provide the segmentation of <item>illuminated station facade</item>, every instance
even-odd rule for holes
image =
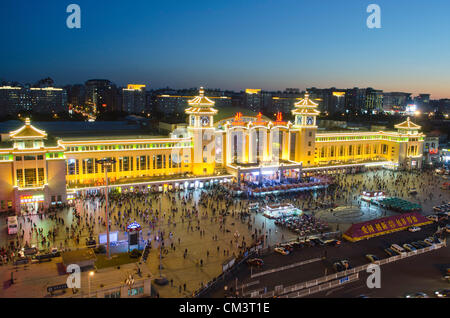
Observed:
[[[259,114],[254,117],[244,116],[240,113],[226,120],[215,122],[215,115],[219,112],[214,107],[215,102],[205,96],[202,87],[198,96],[188,101],[188,124],[177,128],[166,137],[138,138],[96,138],[58,139],[53,147],[46,145],[47,133],[33,126],[27,118],[24,127],[9,133],[10,147],[0,149],[0,211],[15,210],[18,214],[26,206],[46,208],[58,203],[66,203],[82,191],[95,191],[105,184],[105,169],[107,169],[110,187],[122,192],[137,189],[155,189],[159,191],[200,187],[221,182],[239,182],[246,181],[261,182],[263,178],[298,178],[315,173],[329,173],[361,167],[379,166],[394,169],[421,169],[424,136],[420,131],[421,127],[408,120],[395,126],[396,131],[360,132],[318,132],[316,119],[319,114],[316,104],[305,94],[304,98],[295,103],[292,111],[294,122],[284,121],[280,112],[274,122]],[[98,160],[112,158],[116,162],[110,167],[103,167]]]

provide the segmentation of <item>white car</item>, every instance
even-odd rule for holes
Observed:
[[[428,219],[436,222],[439,220],[437,219],[439,219],[437,215],[429,215],[425,217]]]
[[[412,226],[413,227],[409,227],[408,230],[408,231],[412,232],[416,232],[421,230],[421,229],[420,227]]]

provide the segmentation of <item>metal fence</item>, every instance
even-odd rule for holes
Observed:
[[[298,298],[307,296],[316,293],[330,289],[350,283],[358,280],[359,278],[359,273],[356,273],[349,276],[344,277],[339,280],[330,281],[330,282],[319,285],[301,290],[296,292],[281,296],[279,297],[282,298]]]

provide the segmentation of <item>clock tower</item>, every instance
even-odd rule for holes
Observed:
[[[213,125],[214,121],[214,116],[218,113],[217,109],[213,108],[215,102],[205,96],[203,87],[201,87],[199,91],[199,96],[197,96],[193,99],[188,101],[189,108],[186,109],[186,112],[189,116],[189,121],[188,130],[192,138],[193,143],[192,170],[194,175],[209,175],[213,173],[215,168],[215,130]]]
[[[297,162],[303,162],[303,166],[309,166],[314,164],[315,156],[315,139],[317,130],[316,117],[321,113],[317,110],[318,104],[309,99],[309,93],[306,93],[303,99],[294,104],[295,108],[292,113],[295,117],[295,121],[290,131],[291,137],[291,147],[295,147],[294,157],[290,159]]]

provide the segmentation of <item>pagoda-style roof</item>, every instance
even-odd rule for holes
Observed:
[[[407,120],[401,123],[394,126],[396,129],[411,130],[418,130],[422,127],[410,121],[410,117],[407,117]]]
[[[309,98],[309,94],[307,93],[306,93],[304,98],[300,100],[294,104],[295,109],[291,111],[293,115],[318,115],[321,113],[316,109],[318,105],[318,104],[314,102]]]
[[[21,140],[40,139],[44,139],[47,137],[47,133],[45,131],[37,129],[37,128],[31,125],[30,120],[29,118],[26,118],[25,123],[26,124],[17,130],[10,132],[10,138],[14,140]]]
[[[192,99],[187,102],[190,107],[186,109],[186,113],[191,114],[210,114],[212,115],[217,113],[218,111],[212,107],[215,105],[215,102],[208,98],[209,97],[204,96],[204,90],[202,86],[199,91],[199,95]]]

